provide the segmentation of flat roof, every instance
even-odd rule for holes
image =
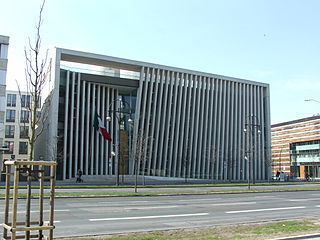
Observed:
[[[283,122],[271,125],[271,128],[283,126],[293,124],[304,122],[320,119],[320,115],[314,115],[316,116],[307,117],[299,119]]]
[[[115,57],[104,55],[86,52],[78,51],[56,47],[56,51],[57,55],[60,55],[60,60],[65,61],[87,64],[90,64],[100,66],[105,66],[133,71],[140,72],[142,67],[146,67],[162,69],[170,71],[185,73],[195,75],[199,75],[212,78],[216,78],[221,79],[244,83],[257,85],[265,87],[269,87],[269,84],[260,82],[243,79],[214,74],[174,67],[163,65],[144,62]]]

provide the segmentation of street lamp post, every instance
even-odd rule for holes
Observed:
[[[320,101],[313,99],[306,99],[303,101],[313,101],[319,103],[320,103]]]
[[[122,99],[123,98],[119,97],[111,102],[108,109],[109,113],[113,113],[114,118],[117,119],[118,125],[118,144],[113,144],[116,149],[117,147],[117,150],[113,151],[111,151],[111,155],[116,158],[115,168],[116,182],[117,187],[119,184],[119,163],[123,165],[122,160],[120,142],[121,142],[120,137],[121,129],[121,125],[123,121],[123,114],[129,114],[128,124],[129,123],[133,123],[133,121],[131,118],[131,111],[130,104]],[[118,108],[114,110],[111,110],[110,106],[116,102],[119,102]],[[106,120],[110,122],[112,119],[112,117],[107,115]],[[128,108],[129,106],[129,109],[124,109],[126,104]]]
[[[248,186],[249,191],[250,189],[250,180],[251,176],[250,172],[251,168],[251,160],[250,156],[254,149],[254,139],[255,133],[256,131],[259,135],[261,132],[261,127],[258,121],[258,119],[255,115],[251,115],[247,117],[247,121],[245,122],[245,126],[244,130],[243,130],[247,137],[247,148],[245,157],[244,157],[247,162],[247,172]]]

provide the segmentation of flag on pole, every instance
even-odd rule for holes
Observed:
[[[98,130],[101,135],[102,135],[104,139],[110,141],[111,143],[112,139],[110,135],[104,126],[100,117],[97,113],[97,110],[95,113],[94,124],[95,125],[93,125],[97,132]]]

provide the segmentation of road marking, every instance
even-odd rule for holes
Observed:
[[[309,201],[320,200],[319,198],[311,198],[309,199],[291,199],[288,201],[298,202]]]
[[[120,203],[114,202],[110,202],[112,201],[108,202],[97,202],[100,204],[107,204],[112,205],[113,204],[117,205]],[[150,201],[130,201],[130,203],[153,203]]]
[[[59,210],[53,210],[56,212],[68,212],[71,210],[67,209],[63,209]],[[34,210],[29,212],[33,213],[37,213],[40,211],[38,210]],[[19,211],[16,213],[25,213],[25,211]],[[50,212],[50,210],[45,210],[42,212]]]
[[[165,208],[163,209],[170,208],[175,208],[179,206],[154,206],[152,207],[137,207],[123,208],[126,210],[139,210],[143,209],[141,210],[152,209],[158,209]]]
[[[219,200],[222,198],[214,198],[210,199],[191,199],[181,200],[177,200],[180,202],[184,202],[197,201],[197,202],[200,201],[212,201]]]
[[[274,208],[260,209],[246,210],[232,211],[224,212],[229,214],[240,213],[247,213],[254,212],[271,211],[283,210],[298,209],[302,209],[307,207],[304,206],[297,206],[299,207],[294,207],[278,208]]]
[[[109,221],[126,220],[130,220],[147,219],[165,218],[182,217],[200,216],[209,215],[209,213],[197,213],[193,214],[187,214],[171,215],[167,215],[149,216],[133,217],[129,217],[111,218],[107,218],[93,219],[89,219],[89,221]]]
[[[320,207],[320,205],[316,205],[316,207]]]
[[[212,206],[225,206],[240,205],[247,205],[256,204],[256,202],[236,202],[234,203],[224,203],[210,204]]]

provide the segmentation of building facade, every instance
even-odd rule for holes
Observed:
[[[4,147],[4,141],[5,129],[4,125],[5,113],[5,102],[6,98],[5,94],[6,90],[6,78],[8,59],[8,55],[9,37],[0,35],[0,148]],[[1,149],[0,151],[0,173],[2,170],[3,154],[2,156],[3,151]]]
[[[49,121],[45,123],[47,131],[44,135],[45,139],[39,140],[37,154],[46,159],[58,159],[58,179],[69,179],[75,177],[79,168],[85,176],[101,176],[122,174],[184,178],[209,179],[220,181],[240,181],[248,179],[264,180],[270,177],[271,162],[270,158],[271,140],[270,129],[269,88],[268,84],[148,63],[57,48],[52,74],[55,84],[50,96]],[[95,113],[99,114],[103,124],[109,132],[112,141],[105,141],[93,127]]]
[[[304,179],[308,177],[315,178],[320,178],[320,116],[309,117],[272,125],[272,173],[274,177],[280,172],[284,172],[285,174],[294,178],[299,178]]]
[[[6,99],[5,103],[6,108],[5,115],[5,131],[4,144],[10,149],[7,151],[5,151],[3,156],[4,160],[8,160],[12,159],[19,160],[28,160],[29,146],[29,138],[31,129],[30,126],[31,119],[30,108],[32,101],[31,95],[26,92],[23,92],[7,90],[6,93]],[[38,111],[40,115],[41,109],[39,105]]]

